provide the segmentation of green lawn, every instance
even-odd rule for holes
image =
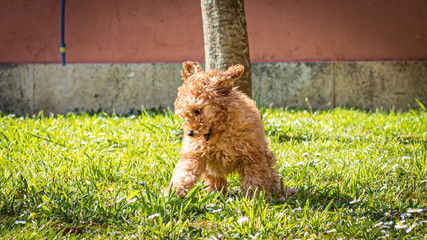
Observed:
[[[278,168],[286,184],[299,190],[298,194],[282,202],[260,198],[248,199],[242,197],[237,174],[230,177],[230,192],[227,196],[204,192],[202,183],[192,190],[185,199],[163,198],[159,192],[168,184],[173,167],[179,158],[181,122],[173,113],[159,114],[144,113],[134,116],[110,116],[103,113],[45,117],[41,114],[35,117],[18,117],[0,113],[0,238],[7,239],[67,238],[188,239],[200,238],[215,239],[368,239],[427,238],[427,113],[424,109],[405,112],[370,112],[340,109],[324,112],[263,109],[261,111],[270,145],[279,160]]]

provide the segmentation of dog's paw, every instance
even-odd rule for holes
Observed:
[[[166,189],[165,187],[162,191],[162,194],[164,198],[167,198],[169,194],[170,190],[170,189],[168,186]]]
[[[279,197],[279,201],[283,203],[284,202],[285,202],[287,198],[291,196],[296,194],[298,191],[298,190],[292,187],[293,188],[288,188],[283,192],[282,193],[280,199]]]
[[[176,195],[182,199],[186,197],[187,193],[187,191],[181,188],[182,189],[177,189],[176,191]]]
[[[163,197],[167,198],[171,193],[170,193],[171,191],[176,193],[176,196],[180,197],[182,199],[186,197],[187,193],[187,191],[182,188],[179,188],[181,187],[175,189],[175,191],[169,187],[166,188],[162,190]]]
[[[298,191],[298,190],[292,187],[292,188],[287,189],[287,195],[293,195],[297,193]]]

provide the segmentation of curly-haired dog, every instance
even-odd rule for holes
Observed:
[[[184,198],[187,191],[193,188],[199,177],[203,178],[209,190],[220,190],[226,193],[228,183],[225,176],[235,171],[239,172],[243,193],[249,192],[250,197],[256,191],[265,191],[267,196],[273,195],[280,196],[297,193],[294,188],[284,190],[287,192],[281,194],[281,186],[278,173],[275,168],[276,160],[274,155],[268,148],[261,117],[253,101],[233,86],[233,82],[243,73],[244,67],[240,65],[234,65],[224,72],[220,72],[215,69],[205,73],[199,64],[194,62],[184,62],[182,74],[184,82],[178,89],[178,96],[175,102],[175,111],[180,118],[185,120],[183,124],[184,134],[180,155],[181,159],[174,168],[170,186],[165,190],[176,189],[177,194]]]

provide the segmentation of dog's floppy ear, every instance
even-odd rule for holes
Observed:
[[[183,65],[184,71],[181,71],[181,74],[184,80],[188,79],[187,78],[195,73],[203,71],[201,67],[197,62],[187,61],[188,62],[184,62]]]
[[[235,65],[233,65],[228,68],[225,72],[221,73],[221,77],[218,80],[217,84],[220,85],[233,85],[234,81],[240,77],[244,71],[244,66],[239,64]]]

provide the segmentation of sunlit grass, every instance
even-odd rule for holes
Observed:
[[[145,111],[135,116],[110,116],[104,113],[45,117],[41,114],[33,117],[19,117],[4,114],[0,115],[0,236],[6,239],[23,238],[52,238],[66,236],[70,238],[117,238],[150,239],[154,238],[187,239],[199,238],[218,239],[281,239],[327,239],[425,238],[427,233],[427,112],[422,110],[403,112],[369,112],[340,109],[325,112],[289,111],[262,108],[261,112],[270,146],[279,160],[278,168],[286,184],[298,189],[299,193],[282,203],[262,198],[248,199],[242,197],[237,175],[230,176],[230,192],[227,196],[205,192],[201,183],[182,200],[173,196],[163,197],[161,191],[170,181],[172,169],[179,158],[181,122],[173,113],[151,114]]]

